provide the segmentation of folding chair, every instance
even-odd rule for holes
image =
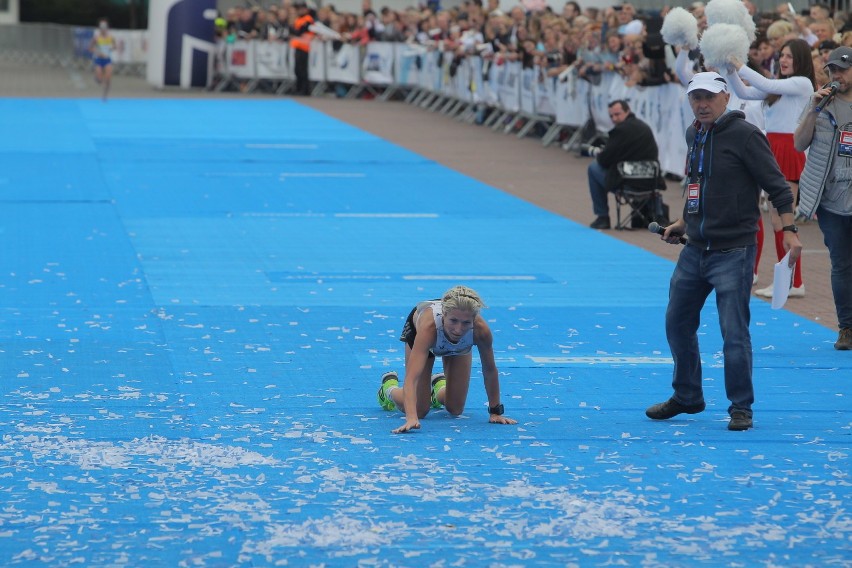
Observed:
[[[654,217],[662,216],[663,206],[660,190],[665,189],[665,183],[660,174],[660,166],[657,160],[645,160],[643,161],[627,161],[619,162],[616,167],[622,179],[622,184],[614,191],[616,202],[616,222],[615,229],[619,230],[628,229],[648,223],[654,219],[647,220],[646,212],[651,210]],[[629,209],[626,213],[622,215],[622,207]]]

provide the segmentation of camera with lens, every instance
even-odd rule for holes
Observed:
[[[602,147],[597,145],[586,143],[581,143],[579,149],[580,156],[585,157],[595,157],[602,151]]]

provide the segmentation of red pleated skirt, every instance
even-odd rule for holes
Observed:
[[[804,167],[806,157],[804,153],[796,150],[794,146],[792,133],[767,133],[767,138],[774,156],[786,180],[792,182],[798,182],[802,171]]]

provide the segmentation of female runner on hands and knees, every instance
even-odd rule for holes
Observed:
[[[472,364],[472,347],[476,346],[480,359],[489,409],[489,422],[500,424],[517,424],[516,420],[504,416],[500,396],[499,378],[493,352],[493,338],[491,330],[479,313],[485,304],[473,289],[463,286],[455,286],[446,292],[441,299],[421,302],[414,307],[407,318],[400,338],[405,344],[405,375],[401,388],[397,373],[393,371],[384,374],[378,393],[379,404],[386,410],[401,409],[405,414],[405,423],[392,433],[404,433],[420,428],[420,419],[426,416],[431,409],[444,407],[453,416],[459,416],[464,410],[470,384]],[[443,373],[432,374],[435,358],[442,357]]]

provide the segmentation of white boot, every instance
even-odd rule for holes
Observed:
[[[803,284],[802,286],[798,287],[791,287],[788,294],[788,298],[801,297],[805,297],[805,288]],[[773,297],[773,286],[768,286],[768,287],[756,290],[755,294],[762,297],[771,298]]]

